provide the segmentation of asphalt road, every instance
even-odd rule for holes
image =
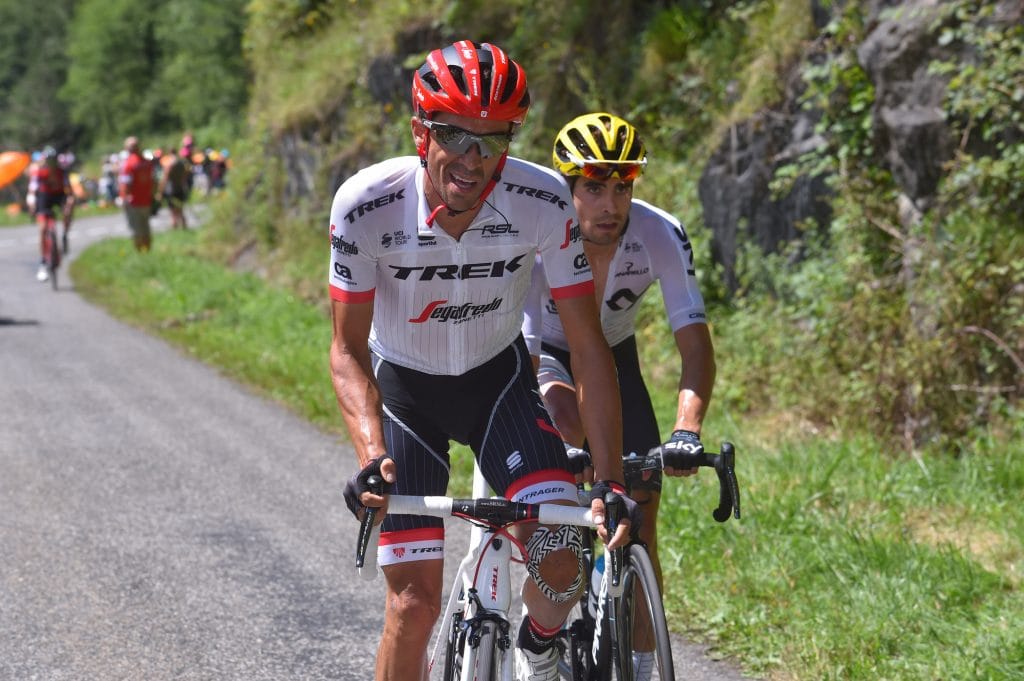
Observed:
[[[0,229],[0,680],[200,680],[369,679],[381,623],[381,583],[360,580],[351,567],[355,528],[339,493],[352,462],[347,446],[166,344],[115,320],[77,295],[65,269],[58,292],[35,280],[38,236],[31,227]],[[706,659],[701,648],[675,641],[678,677],[699,681],[733,681],[745,678],[723,663]],[[122,215],[78,220],[71,234],[75,253],[95,239],[128,235]],[[168,222],[163,215],[155,221],[158,231]],[[450,557],[465,546],[454,540]]]

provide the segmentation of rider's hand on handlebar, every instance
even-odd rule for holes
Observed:
[[[567,456],[569,460],[569,470],[574,473],[577,484],[582,483],[590,484],[594,482],[594,472],[590,455],[585,449],[579,448],[567,443],[563,443],[565,447]]]
[[[704,448],[698,433],[687,430],[680,429],[674,431],[667,442],[661,446],[665,453],[676,452],[698,455],[703,452]],[[665,465],[664,471],[667,475],[680,476],[689,476],[698,473],[698,468],[680,469]]]
[[[344,489],[344,495],[347,506],[357,519],[361,518],[364,509],[368,507],[376,507],[386,511],[388,485],[395,481],[396,466],[395,461],[386,456],[380,456],[373,459],[347,482]],[[385,488],[382,494],[375,494],[367,484],[367,480],[373,475],[380,476],[385,482]],[[375,520],[378,524],[385,515],[380,512]]]
[[[627,495],[624,488],[618,483],[601,480],[594,483],[591,488],[591,511],[593,519],[597,527],[598,534],[609,550],[619,548],[629,543],[631,536],[636,538],[641,522],[641,511],[636,502]],[[605,521],[607,512],[619,517],[618,523],[614,530],[614,535],[609,537]],[[609,498],[611,493],[610,502],[621,506],[616,510],[606,508],[605,500]]]

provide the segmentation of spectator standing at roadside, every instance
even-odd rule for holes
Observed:
[[[150,214],[153,200],[154,188],[152,163],[141,155],[138,138],[133,136],[126,139],[124,145],[127,156],[121,167],[119,177],[119,193],[133,239],[136,250],[140,252],[149,252],[151,244]]]
[[[163,156],[161,162],[163,170],[157,191],[166,201],[172,217],[172,229],[187,229],[187,224],[184,212],[184,206],[189,196],[189,171],[184,161],[172,150],[168,150]]]

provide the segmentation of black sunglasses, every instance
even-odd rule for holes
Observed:
[[[451,153],[466,154],[473,145],[477,145],[481,156],[485,158],[506,153],[513,137],[511,133],[497,133],[479,134],[471,132],[454,125],[423,119],[422,124],[432,132],[435,139],[442,148]]]

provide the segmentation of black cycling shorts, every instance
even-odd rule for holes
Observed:
[[[641,373],[635,336],[631,336],[611,349],[617,369],[622,407],[623,454],[635,452],[639,455],[644,455],[651,449],[661,444],[660,433],[651,399]],[[556,359],[571,377],[570,352],[542,343],[542,350]],[[647,490],[660,492],[662,484],[662,472],[657,470],[648,481],[637,482],[631,486],[632,490]]]
[[[449,480],[449,440],[469,445],[491,489],[508,498],[535,503],[560,499],[576,501],[576,489],[561,439],[544,407],[524,341],[521,337],[490,361],[459,376],[433,375],[393,364],[373,355],[373,366],[384,404],[384,432],[388,454],[397,463],[397,478],[390,493],[418,495],[445,495]],[[387,514],[381,528],[378,561],[380,565],[443,557],[443,521],[437,518]]]

